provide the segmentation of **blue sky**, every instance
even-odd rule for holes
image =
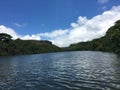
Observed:
[[[113,6],[119,6],[120,4],[120,0],[0,0],[0,25],[3,25],[11,29],[16,33],[22,36],[29,35],[36,35],[40,34],[40,38],[38,39],[50,39],[52,42],[53,36],[52,38],[45,35],[47,33],[51,33],[58,30],[60,33],[60,30],[67,33],[67,29],[72,30],[69,28],[74,28],[70,25],[74,22],[79,21],[79,17],[81,16],[82,18],[85,17],[88,19],[86,20],[90,20],[94,17],[98,15],[100,15],[106,11],[110,11]],[[56,39],[55,37],[54,39]]]

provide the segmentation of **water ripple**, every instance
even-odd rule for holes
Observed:
[[[29,55],[23,56],[5,57],[1,57],[0,60],[0,90],[120,90],[120,57],[114,54],[110,53],[95,52],[87,51],[83,51],[81,52],[71,52],[44,54]]]

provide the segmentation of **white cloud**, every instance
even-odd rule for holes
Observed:
[[[35,34],[31,35],[20,36],[18,37],[24,40],[41,40],[41,38],[39,34]]]
[[[78,19],[77,23],[71,23],[71,25],[73,28],[78,27],[81,25],[83,25],[87,22],[87,18],[85,17],[79,16]]]
[[[7,27],[3,25],[0,25],[0,33],[6,33],[12,36],[14,40],[15,39],[20,38],[24,40],[32,39],[33,40],[40,40],[40,38],[41,40],[40,35],[36,34],[30,35],[32,36],[28,35],[25,35],[25,36],[17,34],[12,28]]]
[[[97,1],[101,4],[104,4],[110,1],[108,0],[99,0]]]
[[[56,45],[62,47],[68,46],[72,43],[76,43],[78,42],[91,40],[97,38],[104,36],[106,32],[110,26],[114,25],[114,23],[115,21],[120,19],[120,6],[114,6],[116,7],[112,7],[112,9],[104,12],[102,14],[94,16],[94,17],[90,19],[86,19],[88,18],[86,17],[79,16],[77,22],[73,22],[71,23],[71,27],[67,29],[65,29],[53,30],[52,32],[48,32],[36,34],[30,35],[24,35],[26,36],[18,35],[13,29],[3,26],[4,25],[0,25],[0,33],[7,33],[11,35],[15,38],[19,38],[18,37],[22,39],[30,39],[41,40],[41,37],[46,38],[51,41]]]
[[[7,27],[3,25],[0,25],[0,33],[5,33],[9,34],[14,38],[18,38],[18,36],[16,32],[11,28]]]
[[[55,44],[61,47],[68,46],[70,46],[68,45],[72,43],[76,43],[78,42],[91,40],[97,38],[104,36],[106,32],[110,26],[114,25],[114,22],[119,19],[120,19],[120,6],[115,6],[117,7],[114,7],[110,10],[104,12],[100,15],[94,16],[93,18],[89,19],[85,18],[87,17],[81,17],[83,16],[78,17],[78,19],[76,23],[75,22],[71,23],[71,28],[63,30],[56,30],[51,32],[43,33],[42,32],[42,36],[47,37]]]
[[[22,27],[22,25],[18,23],[13,23],[14,25],[18,27]]]
[[[59,30],[61,29],[50,32],[40,33],[39,35],[44,37],[53,38],[53,39],[57,37],[60,37],[64,35],[68,32],[70,31],[68,30]]]

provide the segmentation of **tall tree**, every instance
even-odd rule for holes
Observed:
[[[5,33],[0,33],[0,41],[7,41],[11,40],[12,36]]]

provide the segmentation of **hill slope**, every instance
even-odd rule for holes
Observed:
[[[106,33],[107,34],[103,37],[96,39],[95,39],[91,41],[86,42],[82,42],[75,44],[71,44],[68,48],[64,48],[69,51],[76,50],[88,50],[99,51],[103,51],[114,52],[120,54],[120,20],[119,20],[117,21],[116,21],[114,26],[110,27]]]
[[[61,50],[60,48],[54,45],[49,41],[42,41],[28,40],[24,40],[16,39],[18,40],[13,40],[6,38],[2,39],[0,39],[0,56],[16,55],[27,54],[43,53],[50,52],[57,52]]]
[[[48,41],[44,41],[28,40],[19,40],[21,39],[14,40],[10,39],[12,38],[10,35],[3,33],[0,34],[0,56],[10,55],[14,55],[29,54],[42,53],[51,52],[68,51],[75,51],[86,50],[101,51],[114,52],[120,54],[120,20],[116,21],[114,26],[110,27],[106,33],[107,34],[103,37],[86,42],[82,42],[75,44],[71,44],[69,47],[65,48],[60,48],[52,44],[52,42]]]

